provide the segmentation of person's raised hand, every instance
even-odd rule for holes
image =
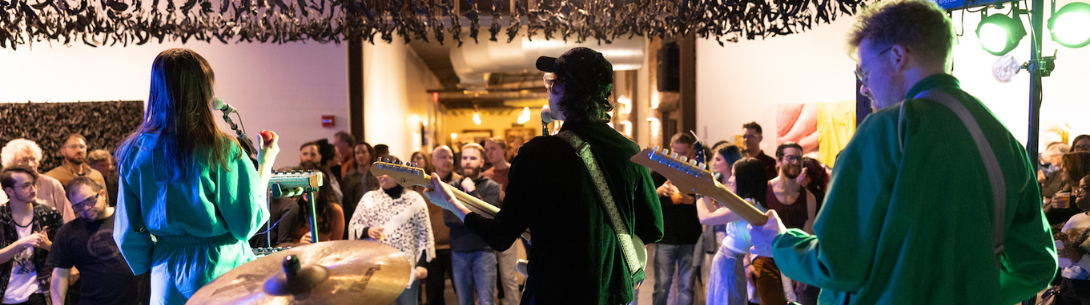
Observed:
[[[278,144],[278,135],[274,132],[268,130],[264,130],[259,133],[258,140],[258,158],[259,164],[267,164],[271,165],[274,161],[280,150]]]

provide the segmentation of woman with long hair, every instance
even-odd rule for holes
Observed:
[[[346,174],[342,178],[342,186],[344,202],[341,204],[344,212],[344,222],[347,224],[354,213],[356,207],[365,193],[379,189],[379,183],[377,179],[370,171],[371,165],[375,162],[376,156],[374,149],[368,142],[359,142],[353,149],[353,167],[347,170]],[[348,239],[348,231],[346,230],[342,235],[343,239]]]
[[[421,151],[416,151],[411,154],[410,161],[414,166],[424,169],[424,173],[429,173],[434,172],[434,167],[431,162],[430,155]]]
[[[247,240],[263,227],[269,215],[265,205],[267,186],[274,160],[279,151],[276,134],[269,135],[269,145],[259,139],[258,168],[253,164],[235,138],[218,129],[210,108],[214,93],[214,74],[208,62],[196,52],[186,49],[169,49],[160,53],[153,61],[150,91],[143,122],[120,146],[116,154],[119,165],[119,194],[113,238],[134,274],[151,271],[151,304],[182,304],[201,287],[218,276],[255,258]]]
[[[746,276],[743,261],[752,246],[746,222],[741,216],[708,197],[704,197],[697,205],[699,220],[706,225],[724,225],[722,233],[721,245],[713,259],[707,297],[708,304],[747,304]],[[726,186],[733,189],[739,197],[744,198],[760,210],[764,211],[763,199],[768,186],[763,163],[755,158],[744,158],[733,163],[733,171],[721,173]],[[722,165],[716,164],[722,159],[728,159],[735,155],[731,152],[737,151],[737,147],[732,146],[727,149],[718,150],[712,168],[718,168]]]
[[[293,235],[294,239],[301,243],[311,243],[313,236],[318,236],[318,242],[337,240],[343,240],[345,225],[345,215],[342,205],[337,202],[330,181],[334,180],[330,175],[329,171],[311,162],[301,164],[303,170],[321,171],[323,183],[315,194],[315,201],[313,205],[318,233],[311,232],[311,205],[307,196],[302,196],[298,202],[300,209],[296,219],[296,225]]]

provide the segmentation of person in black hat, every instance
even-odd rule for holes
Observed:
[[[598,196],[595,183],[581,157],[564,138],[556,136],[535,137],[523,146],[511,165],[503,208],[492,220],[472,212],[454,198],[433,174],[433,185],[425,193],[433,203],[453,212],[468,228],[496,250],[505,251],[528,228],[532,235],[526,286],[521,304],[625,304],[634,300],[634,290],[644,278],[642,264],[631,273],[607,213]],[[565,121],[560,134],[575,134],[589,145],[620,216],[628,231],[648,243],[657,242],[663,235],[663,222],[660,204],[647,168],[628,161],[640,150],[638,146],[608,126],[613,74],[612,66],[599,52],[586,48],[573,48],[558,58],[542,57],[537,60],[537,68],[546,72],[545,81],[553,118]]]

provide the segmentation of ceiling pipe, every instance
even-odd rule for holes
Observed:
[[[453,69],[460,79],[460,87],[465,88],[485,89],[488,73],[525,73],[536,70],[536,59],[541,56],[558,57],[573,47],[586,47],[601,52],[612,64],[615,71],[640,69],[644,60],[644,38],[638,35],[631,38],[618,38],[610,44],[599,44],[594,41],[578,44],[571,42],[566,43],[559,37],[554,37],[550,40],[545,40],[543,35],[536,35],[532,41],[524,35],[518,40],[510,43],[489,41],[482,38],[479,43],[467,43],[457,48],[451,48],[450,56]]]

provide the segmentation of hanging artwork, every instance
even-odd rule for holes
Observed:
[[[0,146],[12,140],[22,138],[36,142],[44,152],[39,167],[42,173],[60,165],[63,157],[59,155],[60,147],[70,134],[75,133],[83,135],[87,139],[88,152],[98,149],[105,149],[113,153],[120,142],[137,128],[142,123],[143,101],[106,101],[100,102],[44,103],[0,103],[0,116],[4,122],[0,126]]]
[[[91,46],[138,45],[168,41],[237,42],[279,43],[305,41],[324,43],[358,39],[373,43],[377,38],[390,43],[396,35],[407,42],[415,39],[445,43],[447,35],[461,46],[463,27],[468,27],[468,37],[477,42],[485,21],[488,40],[497,41],[504,35],[509,43],[522,35],[533,37],[540,33],[547,40],[608,43],[619,37],[644,36],[650,38],[678,37],[694,34],[702,38],[713,38],[720,43],[788,35],[810,30],[815,23],[829,23],[839,16],[855,14],[864,4],[862,0],[600,0],[543,1],[529,0],[502,1],[456,0],[224,0],[214,2],[207,0],[153,0],[149,5],[140,0],[0,0],[0,48],[13,48],[38,43],[85,44]]]

